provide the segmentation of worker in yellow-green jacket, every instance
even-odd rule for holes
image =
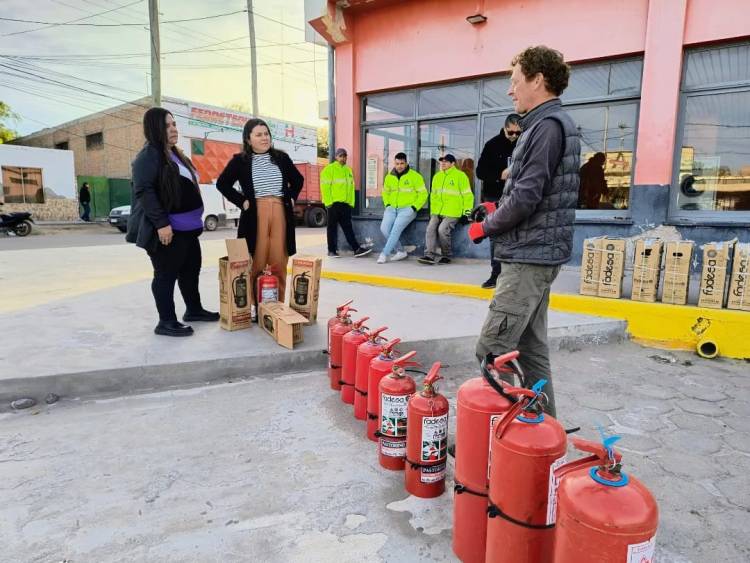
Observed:
[[[447,154],[439,158],[440,170],[434,177],[431,184],[430,197],[430,220],[426,229],[425,255],[418,259],[420,263],[429,265],[450,263],[452,254],[452,233],[461,217],[469,216],[474,206],[474,195],[467,175],[455,166],[456,160],[453,154]],[[438,256],[438,247],[441,253]]]
[[[323,202],[327,210],[327,241],[329,257],[339,257],[338,248],[338,229],[340,225],[355,257],[363,256],[371,252],[371,248],[364,248],[359,245],[353,230],[351,215],[355,202],[355,187],[352,169],[346,164],[348,156],[347,151],[342,148],[338,148],[335,153],[335,160],[326,166],[320,174],[320,185]]]
[[[397,261],[405,259],[408,255],[400,242],[400,236],[404,230],[414,219],[427,200],[428,195],[423,178],[419,173],[409,167],[405,153],[399,151],[394,158],[394,168],[385,176],[382,197],[385,208],[380,228],[386,240],[385,245],[376,263],[382,264],[388,261]]]

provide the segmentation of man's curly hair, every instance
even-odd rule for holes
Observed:
[[[518,64],[527,79],[532,79],[538,72],[544,76],[545,88],[559,97],[568,85],[570,70],[569,65],[564,62],[563,55],[559,51],[543,46],[535,46],[526,49],[514,57],[511,62],[512,67]]]

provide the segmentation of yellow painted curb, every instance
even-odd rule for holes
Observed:
[[[714,343],[720,356],[743,359],[750,358],[750,312],[632,301],[627,299],[610,299],[568,294],[553,293],[550,300],[550,307],[559,311],[615,318],[627,321],[629,333],[636,341],[654,347],[672,349],[695,350],[699,343],[706,341]],[[321,277],[337,281],[357,283],[436,294],[445,294],[469,298],[490,299],[493,291],[466,284],[325,270]]]

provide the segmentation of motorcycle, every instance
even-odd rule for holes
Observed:
[[[4,214],[0,212],[0,233],[5,233],[7,234],[11,232],[20,237],[25,237],[31,233],[33,220],[30,212],[13,212],[9,214]],[[1,209],[2,203],[0,203],[0,211]]]

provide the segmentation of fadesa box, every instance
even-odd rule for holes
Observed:
[[[322,257],[298,255],[292,258],[291,277],[291,289],[289,293],[289,306],[307,319],[311,324],[317,320],[320,281],[322,268]]]
[[[691,261],[694,243],[693,241],[671,241],[666,243],[664,253],[665,257],[664,262],[664,277],[662,293],[662,302],[682,305],[686,303],[688,293]]]
[[[656,300],[660,274],[661,261],[663,244],[661,240],[657,239],[639,239],[635,241],[634,254],[633,277],[631,299],[636,301],[655,302]]]
[[[736,240],[725,242],[703,244],[703,265],[701,277],[698,306],[710,308],[723,308],[725,300],[725,291],[727,276],[727,271],[730,261],[734,245]]]
[[[600,252],[599,282],[598,293],[599,297],[616,298],[620,298],[621,294],[624,269],[626,243],[625,239],[605,238],[599,240]]]
[[[250,272],[252,262],[245,239],[226,239],[227,255],[219,259],[220,314],[220,326],[225,329],[231,331],[249,328],[251,323],[250,312],[253,298],[251,289]]]
[[[598,277],[601,259],[600,237],[584,239],[583,248],[581,269],[580,286],[579,293],[582,295],[597,296],[599,288],[599,277]]]
[[[293,349],[294,345],[303,341],[303,325],[307,324],[307,319],[286,305],[282,303],[274,301],[269,301],[260,303],[258,314],[258,322],[267,333],[271,335],[278,344],[289,349]]]
[[[750,296],[747,291],[750,274],[750,243],[739,243],[735,245],[732,272],[730,278],[727,308],[746,311],[750,311]]]

